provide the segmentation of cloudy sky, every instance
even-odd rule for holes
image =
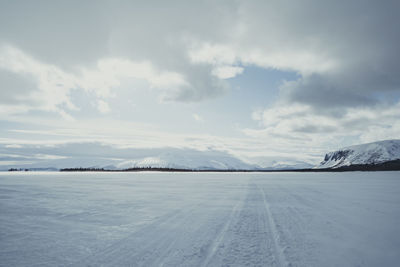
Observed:
[[[148,148],[166,147],[223,150],[247,160],[263,161],[273,158],[301,159],[310,162],[319,161],[325,152],[347,145],[400,137],[400,30],[400,1],[239,1],[15,1],[0,1],[0,143],[7,146],[59,144],[69,142],[99,142],[121,147]]]

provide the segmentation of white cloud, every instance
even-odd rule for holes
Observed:
[[[212,74],[217,77],[221,79],[225,79],[232,78],[239,74],[241,74],[244,70],[244,68],[242,67],[230,66],[219,66],[221,67],[217,67],[212,70]]]
[[[368,94],[375,90],[399,89],[398,48],[399,36],[396,30],[399,23],[397,14],[393,11],[399,9],[399,1],[393,1],[361,3],[357,1],[346,2],[313,0],[305,2],[269,1],[199,1],[195,3],[169,2],[177,8],[167,8],[156,1],[147,1],[137,8],[137,3],[132,2],[81,4],[72,24],[65,10],[77,10],[75,2],[64,3],[63,8],[49,3],[42,5],[31,5],[29,14],[22,12],[17,4],[10,4],[0,12],[5,23],[0,23],[3,39],[20,47],[29,54],[58,66],[74,67],[85,66],[88,87],[96,86],[99,95],[106,97],[112,94],[109,88],[118,85],[120,81],[113,68],[130,77],[134,68],[134,77],[147,80],[152,87],[167,87],[173,92],[163,96],[166,100],[197,101],[217,96],[226,91],[219,80],[233,77],[241,73],[240,67],[253,66],[293,71],[300,74],[306,83],[298,82],[289,93],[293,102],[299,101],[296,97],[309,89],[309,105],[319,100],[311,97],[313,93],[318,93],[321,83],[329,85],[323,92],[330,91],[331,95],[347,93]],[[316,74],[320,79],[306,79]],[[55,19],[60,23],[52,23]]]
[[[238,1],[236,21],[229,26],[229,34],[223,38],[199,38],[192,40],[188,53],[189,58],[193,64],[206,64],[212,67],[214,76],[220,66],[257,66],[263,68],[297,72],[300,76],[298,80],[281,87],[281,98],[294,103],[306,104],[323,112],[340,107],[364,106],[373,105],[380,101],[376,97],[377,92],[384,94],[391,90],[400,90],[400,85],[397,48],[400,38],[392,26],[400,24],[398,18],[391,10],[399,9],[399,2],[389,1],[384,3],[372,2],[360,4],[356,1],[345,4],[334,1],[323,2],[315,1],[291,3],[283,1]],[[233,72],[230,76],[240,74]]]
[[[339,64],[335,58],[320,54],[313,51],[292,48],[290,49],[279,46],[272,46],[266,42],[265,47],[259,46],[262,44],[255,42],[252,46],[241,42],[240,38],[237,42],[223,44],[219,43],[211,44],[206,42],[201,45],[193,46],[188,53],[189,57],[194,64],[209,64],[217,68],[222,66],[234,68],[234,65],[253,65],[265,68],[269,68],[283,70],[288,70],[298,72],[305,76],[314,73],[323,73],[337,69]],[[242,73],[238,72],[235,75]]]
[[[386,139],[398,139],[400,135],[400,102],[390,107],[384,105],[365,108],[359,107],[343,109],[340,114],[326,114],[322,113],[308,105],[300,104],[280,103],[264,110],[258,110],[253,113],[253,119],[260,123],[260,129],[244,129],[243,131],[246,135],[264,140],[272,146],[283,146],[289,149],[293,146],[302,146],[309,149],[316,148],[338,148],[343,146],[343,143],[350,142],[369,142]]]
[[[30,110],[41,110],[55,112],[59,113],[62,117],[68,120],[73,119],[69,112],[78,110],[70,98],[71,91],[80,89],[93,94],[97,99],[97,109],[102,113],[107,113],[111,110],[105,99],[115,96],[113,91],[118,89],[121,84],[121,80],[129,78],[145,80],[149,84],[149,88],[153,88],[159,90],[161,95],[168,95],[173,94],[182,87],[189,86],[183,77],[180,73],[157,70],[150,62],[134,62],[129,60],[117,58],[105,58],[98,60],[97,64],[92,68],[86,68],[80,67],[78,73],[67,72],[54,65],[41,62],[22,51],[12,46],[4,45],[0,47],[0,69],[7,70],[22,76],[27,75],[36,82],[37,87],[28,92],[28,95],[20,102],[11,106],[4,102],[0,104],[0,108],[9,115],[18,112],[26,112]],[[20,93],[9,90],[9,94]]]
[[[192,43],[192,48],[188,51],[188,55],[192,63],[206,63],[214,65],[230,65],[235,64],[238,60],[237,53],[234,48],[230,45],[224,44],[211,44],[207,42],[200,45],[194,45]],[[198,42],[192,41],[195,44]]]
[[[65,105],[66,108],[72,110],[77,109],[70,100],[68,94],[71,89],[76,87],[76,82],[73,76],[64,72],[55,66],[49,64],[41,63],[25,53],[11,46],[4,46],[0,46],[0,68],[22,75],[28,75],[34,79],[37,84],[37,88],[29,93],[22,103],[20,103],[14,108],[5,107],[9,112],[13,112],[15,108],[27,109],[37,109],[62,113],[61,110],[60,105]],[[9,94],[13,94],[13,91],[9,91]],[[7,103],[0,103],[3,105],[7,105]]]
[[[110,112],[111,110],[108,104],[108,103],[103,100],[99,99],[97,102],[97,107],[100,113],[105,114]]]
[[[120,86],[122,78],[128,78],[141,79],[147,81],[151,88],[159,89],[163,91],[173,90],[187,85],[187,83],[182,75],[178,73],[158,70],[149,61],[138,62],[134,62],[130,60],[117,58],[105,58],[98,60],[95,68],[89,69],[85,68],[81,68],[81,74],[79,80],[79,86],[88,91],[95,91],[99,97],[109,97],[113,88]]]
[[[0,97],[0,116],[4,119],[18,121],[29,116],[38,121],[43,118],[28,113],[32,111],[54,112],[71,121],[81,106],[74,102],[73,94],[75,89],[87,93],[100,113],[110,112],[118,90],[126,79],[142,80],[164,100],[191,102],[212,98],[228,91],[227,79],[240,75],[247,66],[296,72],[299,80],[284,83],[280,88],[279,102],[273,106],[254,113],[253,117],[261,126],[257,129],[245,129],[245,133],[254,138],[252,148],[263,153],[272,149],[276,154],[283,149],[299,154],[305,146],[323,149],[329,146],[339,146],[348,135],[355,141],[372,141],[385,138],[399,138],[399,104],[387,100],[400,90],[398,15],[400,1],[346,1],[245,1],[207,1],[167,3],[177,8],[168,8],[156,1],[144,1],[140,9],[134,2],[81,4],[78,10],[74,1],[65,1],[62,8],[57,4],[31,5],[23,11],[18,3],[10,3],[0,10],[0,42],[12,44],[0,46],[0,70],[18,75],[23,80],[34,81],[35,88],[28,86],[23,90],[15,90],[0,78],[2,86]],[[199,146],[216,143],[214,138],[198,138]],[[77,11],[72,24],[68,10]],[[238,141],[232,143],[242,151],[247,150]],[[160,135],[142,144],[152,145]]]
[[[194,113],[195,114],[192,114],[194,119],[198,122],[204,122],[204,121],[203,117],[198,114]]]

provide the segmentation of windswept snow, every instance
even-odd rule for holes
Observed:
[[[373,164],[380,163],[388,161],[400,159],[400,140],[386,140],[382,141],[359,145],[352,146],[341,149],[337,151],[331,152],[325,155],[324,162],[323,160],[317,168],[335,168],[344,166],[348,166],[358,164]]]
[[[397,266],[400,261],[400,183],[398,172],[384,172],[354,173],[0,173],[0,266]]]

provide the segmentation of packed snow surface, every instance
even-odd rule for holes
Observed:
[[[0,178],[0,266],[400,266],[400,172],[342,173],[13,173],[2,172]]]
[[[400,140],[386,140],[377,142],[359,145],[352,146],[348,147],[326,154],[324,159],[318,167],[321,168],[336,168],[344,166],[348,166],[358,164],[373,164],[380,163],[388,161],[400,159]]]

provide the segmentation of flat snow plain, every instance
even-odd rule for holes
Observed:
[[[0,173],[0,266],[400,266],[400,172],[302,173],[37,173],[5,173]]]

